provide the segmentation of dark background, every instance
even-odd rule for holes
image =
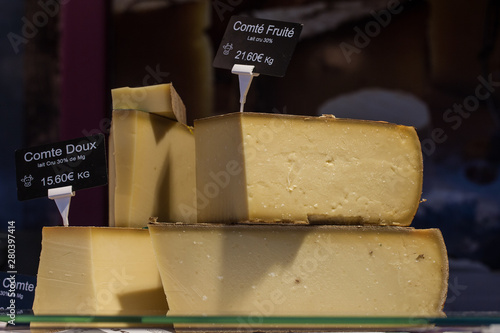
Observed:
[[[436,0],[284,1],[207,0],[193,1],[62,1],[6,0],[0,12],[0,104],[1,108],[0,219],[0,247],[5,251],[5,234],[8,220],[16,223],[18,272],[36,276],[42,226],[62,224],[56,206],[48,198],[19,202],[16,197],[14,149],[80,137],[99,132],[107,134],[110,120],[110,89],[123,86],[136,86],[172,82],[187,106],[189,121],[204,116],[237,111],[239,98],[237,78],[228,71],[212,68],[211,63],[230,17],[236,14],[304,23],[304,28],[285,78],[261,76],[254,80],[247,99],[246,111],[317,115],[326,112],[347,116],[393,121],[416,126],[421,139],[424,156],[424,198],[412,226],[419,228],[437,227],[442,230],[451,260],[450,287],[446,311],[500,311],[500,179],[499,174],[500,40],[499,1]],[[71,225],[107,225],[107,187],[78,191],[71,204],[70,221]]]

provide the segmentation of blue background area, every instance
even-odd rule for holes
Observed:
[[[432,228],[437,227],[442,231],[451,258],[450,269],[450,287],[446,309],[452,311],[500,311],[500,171],[497,164],[493,172],[497,174],[489,182],[481,183],[468,177],[468,171],[482,161],[464,161],[452,153],[439,160],[425,159],[423,198],[427,200],[421,204],[412,226],[419,228]],[[7,230],[7,221],[16,221],[17,271],[33,276],[36,274],[40,237],[39,232],[43,221],[58,221],[60,217],[53,202],[45,198],[21,202],[17,201],[14,156],[15,149],[24,147],[23,117],[24,97],[24,76],[23,51],[17,54],[7,38],[9,33],[21,34],[22,22],[21,18],[25,15],[24,1],[7,0],[2,2],[2,9],[0,13],[0,187],[0,271],[5,269],[6,254],[6,239],[2,236]],[[222,27],[226,23],[215,20],[214,24],[219,23]]]
[[[22,22],[20,19],[24,14],[24,6],[22,1],[8,1],[2,3],[2,9],[0,13],[0,104],[1,111],[0,132],[0,154],[2,162],[0,164],[0,177],[1,181],[0,192],[0,203],[4,208],[0,210],[0,224],[3,229],[5,225],[4,221],[11,220],[23,221],[22,208],[16,197],[15,168],[14,161],[11,157],[16,149],[20,148],[22,144],[23,130],[23,53],[16,54],[7,37],[10,32],[20,33]]]

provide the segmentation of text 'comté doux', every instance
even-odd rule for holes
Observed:
[[[24,155],[24,160],[27,162],[43,160],[48,158],[59,157],[63,155],[63,149],[59,148],[52,148],[47,150],[39,152],[26,152]],[[73,144],[66,144],[64,151],[66,155],[77,153],[88,152],[97,149],[97,142],[85,142],[87,143]]]
[[[277,27],[271,24],[267,25],[267,29],[264,24],[246,24],[238,20],[234,23],[233,28],[236,31],[255,33],[261,34],[265,33],[267,35],[282,37],[292,38],[295,33],[294,28],[284,27]]]

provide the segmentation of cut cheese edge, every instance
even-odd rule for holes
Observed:
[[[114,110],[109,143],[110,158],[109,178],[110,226],[127,227],[145,227],[151,217],[157,217],[166,221],[196,223],[195,158],[194,137],[192,129],[178,122],[150,113],[134,110]]]
[[[330,117],[312,117],[247,113],[233,113],[195,121],[198,209],[198,222],[231,223],[245,221],[259,222],[298,221],[317,223],[352,224],[371,224],[409,226],[416,212],[421,198],[423,174],[422,154],[419,140],[414,128],[382,122],[341,119]]]
[[[168,309],[160,278],[154,257],[150,236],[146,229],[95,227],[44,227],[42,233],[42,245],[33,310],[36,315],[68,314],[81,315],[160,315]]]
[[[185,125],[187,124],[186,115],[186,110],[185,105],[171,83],[167,84],[161,84],[134,88],[124,87],[112,89],[112,106],[113,110],[139,110],[159,115],[179,122]]]
[[[168,315],[305,316],[441,316],[447,290],[448,272],[447,254],[441,233],[436,229],[418,230],[411,228],[368,226],[338,226],[232,225],[198,224],[188,225],[164,223],[150,224],[149,228],[164,288],[170,308]]]

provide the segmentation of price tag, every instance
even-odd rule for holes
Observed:
[[[253,72],[268,75],[282,77],[284,76],[302,29],[302,24],[287,22],[261,19],[243,16],[233,16],[230,20],[213,63],[214,67],[231,70],[235,64],[248,65],[256,66]]]
[[[36,277],[34,276],[20,274],[8,272],[0,272],[0,313],[12,314],[10,313],[19,314],[23,310],[31,309],[33,305],[35,288],[36,286]]]
[[[72,186],[73,191],[107,184],[107,173],[105,143],[104,134],[95,135],[61,142],[24,149],[20,149],[15,152],[18,200],[26,200],[41,197],[47,197],[49,189]]]

